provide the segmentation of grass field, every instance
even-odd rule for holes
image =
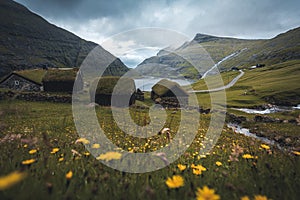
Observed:
[[[131,174],[111,169],[89,154],[82,143],[87,141],[80,138],[75,129],[72,117],[71,105],[41,102],[1,101],[0,106],[1,115],[0,150],[1,154],[0,161],[0,199],[136,199],[195,199],[197,189],[207,186],[223,199],[240,199],[246,195],[252,200],[257,195],[262,195],[272,199],[297,199],[299,195],[300,179],[299,169],[300,161],[297,152],[284,152],[273,146],[264,145],[253,139],[234,133],[230,129],[224,128],[217,144],[208,155],[199,155],[211,115],[201,115],[201,119],[196,136],[193,143],[179,159],[165,168],[152,172],[140,174]],[[100,124],[109,128],[108,138],[125,150],[134,150],[134,152],[144,152],[146,144],[131,136],[130,142],[124,142],[126,136],[114,125],[109,107],[98,107],[97,111]],[[176,188],[171,188],[166,184],[166,180],[174,175],[178,175],[183,178],[184,184],[180,181],[174,181]],[[136,122],[142,119],[147,119],[148,115],[146,111],[133,110]],[[166,142],[152,141],[147,149],[152,150],[166,144]],[[168,116],[175,115],[172,124],[178,124],[179,112],[173,114],[170,110]],[[23,175],[16,178],[8,175],[13,172],[19,172]],[[182,171],[178,168],[178,164],[184,165],[186,169]],[[172,138],[176,127],[171,126]],[[11,184],[13,178],[17,182],[15,185]],[[91,146],[99,148],[89,140]],[[204,167],[198,170],[200,165]]]

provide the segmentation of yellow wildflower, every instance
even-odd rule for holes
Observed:
[[[88,152],[84,152],[83,155],[88,156],[91,154]]]
[[[29,154],[34,154],[38,151],[35,149],[33,149],[29,151]]]
[[[21,181],[26,177],[26,174],[24,173],[19,172],[15,171],[16,172],[13,172],[7,175],[3,176],[0,177],[0,191],[3,190],[7,189],[11,187]]]
[[[59,148],[53,148],[51,152],[49,153],[53,154],[57,153],[59,150]]]
[[[249,200],[251,199],[247,196],[243,196],[243,198],[242,196],[240,200]]]
[[[197,188],[196,195],[196,199],[199,200],[219,200],[220,198],[220,196],[216,194],[215,195],[215,190],[213,189],[211,189],[206,186],[205,186],[201,189],[202,188]]]
[[[178,188],[184,186],[184,179],[179,175],[175,175],[173,176],[171,177],[173,178],[168,177],[168,178],[165,183],[166,183],[166,185],[170,188]]]
[[[184,171],[186,169],[186,165],[178,164],[177,167],[178,167],[180,171]]]
[[[108,152],[104,154],[102,154],[95,159],[100,160],[104,160],[106,161],[115,160],[113,159],[117,160],[121,158],[122,156],[122,154],[117,152]]]
[[[76,140],[75,143],[75,144],[78,143],[89,144],[90,143],[89,140],[88,140],[85,138],[80,138]]]
[[[61,162],[65,159],[62,157],[57,160],[60,162]]]
[[[25,143],[23,147],[26,148],[29,146],[26,144]]]
[[[253,159],[255,157],[249,154],[244,154],[242,157],[245,159]]]
[[[259,195],[255,195],[254,198],[254,200],[268,200],[266,196]]]
[[[93,143],[92,148],[96,149],[100,148],[100,144],[94,144]]]
[[[296,151],[293,151],[292,153],[298,156],[300,156],[300,152]]]
[[[25,165],[29,165],[35,162],[35,159],[28,159],[30,160],[26,160],[22,161],[22,164]]]
[[[215,164],[218,166],[222,166],[222,163],[219,161],[218,160]]]
[[[271,147],[265,144],[261,144],[261,146],[260,144],[261,148],[266,149],[264,150],[269,150],[270,148]]]
[[[74,173],[70,170],[65,176],[67,180],[70,180],[72,178],[73,174]]]
[[[201,165],[196,165],[192,164],[191,167],[193,170],[193,174],[197,175],[201,175],[203,171],[206,171],[207,169]]]

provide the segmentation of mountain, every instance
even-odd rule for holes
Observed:
[[[48,67],[52,68],[71,67],[79,67],[84,59],[91,50],[95,48],[97,44],[92,42],[86,41],[75,35],[65,30],[47,22],[45,19],[33,13],[23,6],[11,0],[0,0],[0,77],[5,75],[15,70],[21,70],[26,69]],[[107,74],[112,75],[119,75],[123,74],[129,70],[117,57],[116,59],[107,70]],[[108,53],[102,47],[101,51]]]
[[[238,52],[250,47],[255,46],[255,44],[260,43],[260,40],[248,40],[232,38],[219,37],[201,34],[197,34],[192,41],[184,43],[184,44],[175,50],[171,51],[164,49],[162,50],[155,56],[148,58],[138,65],[136,69],[139,73],[144,74],[151,76],[173,77],[198,78],[200,77],[211,67],[212,61],[208,61],[211,59],[216,63],[220,61],[225,57],[236,52]],[[187,61],[179,55],[184,55],[190,58],[194,61],[202,60],[200,64],[204,66],[200,73]]]
[[[271,39],[259,40],[248,40],[213,36],[201,34],[197,34],[191,42],[187,42],[177,49],[167,54],[165,50],[163,50],[153,57],[151,57],[143,61],[136,69],[139,73],[151,76],[159,76],[166,77],[171,76],[178,77],[183,76],[187,78],[197,78],[204,74],[210,67],[205,66],[199,74],[191,64],[176,54],[184,52],[184,54],[196,59],[203,59],[204,54],[208,53],[215,63],[219,62],[218,67],[221,72],[235,67],[242,68],[248,68],[253,65],[260,64],[270,65],[285,62],[287,61],[300,59],[300,28],[296,28],[285,33],[283,33]],[[195,48],[200,45],[207,51],[202,51],[197,48]],[[224,60],[225,57],[231,55],[231,57]]]
[[[222,63],[222,67],[229,68],[234,66],[242,68],[248,68],[259,63],[261,64],[270,65],[284,62],[294,60],[300,60],[300,27],[293,29],[279,35],[271,39],[262,41],[256,45],[244,51],[237,56],[233,58]]]

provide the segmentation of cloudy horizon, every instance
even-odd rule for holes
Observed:
[[[105,39],[122,32],[143,27],[155,27],[168,29],[176,31],[185,35],[191,40],[198,33],[220,36],[241,38],[246,39],[267,39],[297,27],[300,25],[300,1],[288,0],[283,2],[279,0],[253,0],[249,1],[227,0],[200,1],[194,0],[187,1],[183,0],[148,1],[144,0],[138,1],[130,0],[122,1],[112,0],[108,1],[88,0],[67,0],[63,1],[57,0],[15,0],[32,11],[42,16],[48,21],[73,33],[86,40],[92,41],[101,45]],[[135,51],[134,49],[138,49],[139,38],[136,39],[131,46],[131,51],[125,55],[119,55],[115,52],[111,52],[121,58],[129,67],[133,67],[145,58],[155,55],[160,47],[152,49]],[[129,45],[124,41],[124,45]]]

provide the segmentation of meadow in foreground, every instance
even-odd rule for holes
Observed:
[[[209,124],[210,115],[201,115],[198,131],[193,143],[188,149],[177,161],[162,169],[153,172],[140,174],[132,174],[118,171],[110,168],[100,162],[112,162],[123,158],[112,151],[108,154],[94,157],[85,149],[84,144],[96,149],[101,146],[78,136],[73,122],[71,105],[67,104],[15,101],[1,101],[0,106],[1,116],[0,129],[0,199],[139,199],[258,199],[297,199],[299,195],[300,179],[299,168],[300,170],[299,152],[288,152],[282,151],[273,146],[261,143],[254,139],[237,134],[225,126],[217,143],[210,153],[200,156],[201,145]],[[128,137],[117,128],[113,122],[110,109],[102,107],[96,109],[101,126],[108,129],[106,136],[121,148],[132,153],[139,152],[152,151],[166,145],[166,140],[158,140],[154,142],[142,141],[133,137]],[[171,111],[167,115],[174,115],[171,122],[165,124],[170,128],[173,138],[178,121],[178,114]],[[137,123],[147,119],[147,112],[135,110]]]

